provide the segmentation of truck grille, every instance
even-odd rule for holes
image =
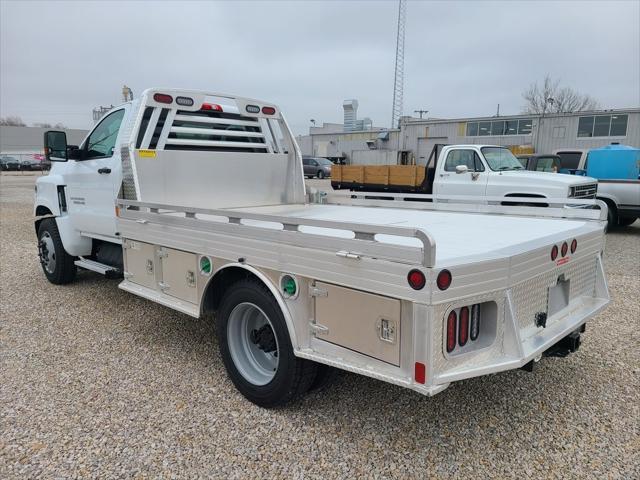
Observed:
[[[572,198],[579,198],[592,199],[596,197],[597,187],[597,183],[595,184],[590,184],[574,186],[571,187],[570,196]]]

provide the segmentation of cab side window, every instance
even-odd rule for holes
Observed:
[[[85,159],[112,157],[120,126],[124,116],[125,110],[123,109],[110,114],[101,121],[87,139],[85,148],[86,152]]]
[[[472,172],[480,172],[485,170],[476,152],[472,150],[453,150],[448,153],[443,170],[450,172],[455,172],[457,165],[463,165],[467,166],[468,170]]]

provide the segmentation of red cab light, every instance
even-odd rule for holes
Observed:
[[[567,255],[568,249],[569,248],[567,242],[563,242],[561,249],[561,253],[562,257],[565,257]]]
[[[412,269],[408,274],[407,279],[410,286],[415,290],[420,290],[425,287],[426,282],[426,278],[423,272],[417,269]]]
[[[554,261],[555,261],[558,255],[558,249],[557,245],[554,245],[551,250],[551,260]]]
[[[414,376],[416,383],[425,384],[426,380],[426,365],[420,362],[415,362],[414,372]]]
[[[464,346],[467,342],[469,335],[469,308],[465,306],[461,308],[460,313],[460,321],[458,338],[458,342],[460,346]]]
[[[571,247],[570,248],[571,254],[574,254],[577,248],[577,240],[575,239],[573,239],[571,243]]]
[[[217,111],[222,112],[223,110],[221,106],[217,104],[203,103],[201,107],[201,110],[212,111]]]
[[[155,93],[153,97],[154,100],[159,103],[171,104],[173,101],[173,97],[167,94],[159,93]]]
[[[453,351],[456,345],[456,331],[457,317],[456,312],[452,310],[449,314],[447,320],[447,327],[446,348],[448,354]]]
[[[439,289],[444,291],[448,289],[452,281],[452,276],[450,271],[445,269],[445,270],[440,271],[437,277],[436,282]]]
[[[266,115],[271,115],[275,114],[276,111],[274,107],[273,107],[266,106],[262,107],[262,113]]]

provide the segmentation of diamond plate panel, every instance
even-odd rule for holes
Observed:
[[[137,196],[134,181],[130,155],[128,146],[123,146],[121,149],[122,173],[123,174],[122,181],[122,198],[129,200],[137,200]]]
[[[522,341],[535,333],[539,330],[535,325],[535,313],[540,312],[547,312],[547,304],[548,288],[556,284],[558,276],[563,274],[570,282],[569,303],[582,296],[593,296],[595,287],[596,273],[596,258],[592,256],[569,263],[515,285],[512,289],[512,298],[516,319],[521,331]],[[555,318],[552,317],[548,321],[550,325]]]

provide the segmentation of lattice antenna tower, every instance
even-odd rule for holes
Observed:
[[[397,34],[394,83],[392,114],[391,128],[397,128],[399,120],[403,113],[403,97],[404,75],[404,51],[405,35],[406,13],[406,0],[399,0],[398,13]]]

